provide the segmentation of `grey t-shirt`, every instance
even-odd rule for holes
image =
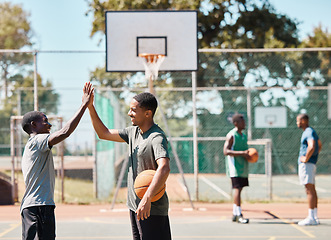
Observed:
[[[34,136],[29,138],[26,144],[23,155],[22,160],[22,170],[25,183],[26,190],[22,200],[21,207],[21,213],[24,208],[35,206],[48,205],[55,205],[54,200],[55,173],[52,153],[50,148],[48,144],[49,134],[38,134]]]
[[[162,130],[158,125],[154,124],[149,130],[142,134],[138,126],[134,126],[119,130],[119,134],[123,140],[129,144],[129,158],[128,181],[127,180],[128,188],[128,194],[127,205],[132,211],[136,211],[139,204],[140,200],[135,193],[134,188],[134,183],[135,179],[139,173],[145,170],[156,170],[158,165],[156,161],[160,158],[169,158],[166,136]],[[159,215],[164,216],[168,215],[169,204],[166,192],[158,201],[152,202],[151,211],[151,215]]]

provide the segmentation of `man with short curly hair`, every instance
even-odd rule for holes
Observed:
[[[88,106],[93,126],[99,138],[117,142],[126,142],[129,146],[128,187],[128,192],[127,205],[129,209],[133,238],[136,240],[171,240],[171,233],[168,215],[169,203],[166,192],[158,201],[151,202],[152,197],[156,194],[158,189],[166,183],[170,170],[170,164],[167,143],[167,139],[163,131],[158,125],[154,123],[153,117],[157,108],[157,101],[154,95],[148,92],[144,92],[134,96],[130,104],[130,109],[128,113],[133,126],[122,129],[109,129],[103,124],[91,102]],[[138,174],[147,169],[156,170],[156,172],[151,183],[142,199],[139,199],[134,190],[134,182]]]

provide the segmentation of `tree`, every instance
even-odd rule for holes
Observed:
[[[303,63],[305,70],[306,68],[309,73],[319,71],[324,78],[317,80],[320,84],[326,84],[330,82],[331,76],[331,52],[329,51],[327,52],[308,52],[303,55]],[[308,47],[306,48],[315,47],[331,47],[331,33],[328,32],[328,28],[324,30],[322,24],[313,29],[313,34],[309,35],[307,39],[302,42],[302,47]]]
[[[34,102],[34,96],[32,91],[34,83],[34,76],[33,72],[29,71],[29,67],[32,63],[33,56],[29,53],[13,53],[0,53],[0,72],[5,94],[3,99],[1,99],[0,112],[0,145],[9,144],[10,140],[10,116],[17,115],[33,110]],[[32,38],[32,32],[28,18],[29,14],[22,9],[20,5],[15,5],[8,2],[2,2],[0,6],[0,49],[19,49],[32,46],[31,36]],[[57,110],[58,94],[54,92],[51,83],[47,81],[43,83],[41,76],[37,75],[37,80],[39,88],[38,94],[40,111],[56,114]],[[9,154],[9,148],[5,149],[0,149],[0,154]],[[18,101],[18,94],[21,96],[20,101]]]
[[[20,49],[24,47],[28,47],[32,45],[31,39],[32,35],[32,32],[28,18],[29,14],[22,9],[20,5],[15,5],[8,2],[0,3],[0,45],[0,49]],[[8,89],[9,79],[13,72],[17,72],[21,69],[25,67],[26,64],[31,64],[32,58],[31,54],[21,53],[0,53],[1,78],[4,83],[5,99],[7,98],[8,94]]]
[[[90,8],[89,13],[93,13],[94,19],[91,33],[92,37],[100,33],[104,34],[105,28],[104,14],[106,10],[161,9],[179,10],[184,9],[198,10],[198,30],[199,48],[239,49],[244,48],[285,48],[308,47],[330,47],[330,34],[318,28],[314,29],[314,34],[302,43],[298,36],[298,22],[285,15],[277,13],[276,9],[266,0],[188,0],[170,1],[154,0],[150,1],[88,0]],[[308,90],[302,94],[302,89],[296,90],[282,90],[278,92],[273,91],[272,87],[278,87],[326,86],[330,79],[330,52],[306,52],[284,53],[280,52],[258,53],[199,53],[199,70],[197,74],[199,87],[230,86],[251,87],[251,101],[253,106],[285,106],[288,110],[288,122],[293,123],[299,110],[315,110],[326,109],[326,94],[317,91],[313,92]],[[217,91],[222,100],[222,109],[220,114],[214,114],[205,106],[198,110],[199,128],[199,136],[224,136],[233,126],[227,122],[233,112],[246,113],[247,109],[246,91],[232,90]],[[180,92],[162,93],[158,94],[171,126],[173,136],[187,136],[191,133],[184,131],[188,121],[191,116],[191,96]],[[282,160],[289,163],[296,157],[293,151],[293,136],[298,133],[290,127],[282,130],[275,129],[273,142],[285,153]],[[99,68],[92,73],[91,79],[98,82],[103,86],[129,86],[133,74],[106,73],[104,68]],[[157,81],[158,86],[191,87],[191,81],[184,81],[185,73],[172,72],[160,76],[161,81]],[[212,153],[221,154],[211,149],[218,149],[220,144],[214,142],[205,148],[205,153],[210,153],[209,159],[213,159]],[[254,129],[253,138],[263,138],[265,131],[261,129]],[[253,88],[258,86],[270,88],[261,92]],[[318,115],[313,113],[315,119],[325,118],[325,114]],[[205,105],[212,105],[216,102],[211,101]],[[176,113],[180,112],[181,116],[176,119]],[[207,91],[210,96],[212,91]],[[180,144],[176,147],[180,149]],[[277,150],[276,146],[273,151]]]
[[[34,73],[30,71],[28,75],[24,77],[23,75],[19,74],[12,76],[10,80],[13,84],[13,88],[8,97],[6,103],[0,111],[0,125],[2,126],[0,129],[0,145],[10,143],[10,117],[17,115],[22,115],[27,112],[33,110],[34,104],[34,95],[32,90],[34,83]],[[39,110],[48,114],[57,114],[57,105],[59,98],[59,94],[55,93],[50,82],[43,83],[41,78],[38,74],[38,88]],[[0,155],[9,154],[9,148],[1,149],[0,147]]]
[[[199,47],[202,48],[262,48],[273,39],[279,43],[284,47],[297,47],[299,44],[297,29],[297,23],[284,15],[277,14],[274,8],[269,4],[268,0],[239,0],[235,1],[229,0],[225,0],[221,1],[217,0],[204,1],[194,0],[172,1],[159,0],[147,1],[124,1],[110,0],[106,1],[94,0],[89,1],[89,13],[93,13],[94,19],[92,26],[91,36],[105,32],[105,11],[109,9],[114,10],[149,9],[174,9],[178,10],[185,9],[198,10],[198,25]],[[204,77],[205,72],[211,70],[208,65],[208,69],[200,68],[198,75],[198,86],[224,85],[225,83],[216,79],[209,79]],[[97,76],[98,74],[102,80],[101,84],[115,87],[117,84],[114,75],[109,73],[105,74],[100,72],[101,68],[91,75]],[[230,85],[242,86],[247,68],[237,68],[242,70],[241,77]],[[131,78],[133,74],[126,74],[120,78]],[[215,69],[215,74],[220,74],[221,69]],[[201,59],[200,66],[206,63]],[[234,55],[232,61],[238,56]],[[256,61],[261,61],[261,59],[256,59]],[[178,86],[175,81],[174,86]],[[116,77],[118,80],[118,73]],[[217,55],[215,61],[218,57]]]

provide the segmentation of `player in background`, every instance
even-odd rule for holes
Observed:
[[[122,129],[108,129],[103,123],[99,117],[92,102],[88,106],[93,126],[99,138],[106,140],[118,142],[126,142],[129,146],[129,157],[128,186],[127,205],[130,211],[130,217],[133,236],[134,240],[170,240],[171,236],[170,225],[168,216],[169,202],[166,192],[158,201],[151,202],[151,198],[156,194],[158,189],[163,186],[167,179],[170,172],[169,156],[166,136],[160,127],[154,123],[153,119],[157,108],[157,99],[150,93],[145,92],[134,96],[130,104],[130,109],[127,115],[131,118],[132,126]],[[139,199],[134,190],[134,183],[135,179],[140,172],[150,169],[156,171],[153,179],[142,200]]]
[[[244,186],[249,186],[248,179],[248,163],[247,159],[249,158],[248,152],[247,137],[243,132],[245,128],[245,121],[243,115],[239,114],[235,114],[232,118],[232,121],[235,128],[230,131],[227,135],[223,150],[223,152],[226,157],[226,164],[227,174],[231,179],[233,191],[233,216],[232,221],[240,223],[245,224],[249,223],[249,219],[244,218],[242,214],[241,203],[241,192]]]
[[[309,118],[307,114],[299,114],[296,119],[297,126],[303,130],[300,142],[300,148],[298,160],[298,172],[300,183],[305,186],[308,202],[308,216],[303,220],[298,222],[299,225],[319,225],[319,220],[317,216],[317,211],[318,199],[315,187],[316,164],[318,160],[318,155],[322,148],[322,144],[315,130],[309,126]]]
[[[28,112],[23,116],[22,125],[23,130],[30,136],[25,147],[22,159],[22,169],[26,190],[22,200],[20,211],[22,220],[22,239],[27,240],[40,239],[55,240],[55,218],[54,211],[55,207],[54,196],[55,174],[52,152],[52,147],[69,137],[76,128],[82,117],[91,99],[93,91],[91,83],[85,83],[83,91],[82,104],[74,116],[66,124],[63,128],[53,133],[49,133],[52,126],[48,121],[48,118],[44,113],[37,111]]]

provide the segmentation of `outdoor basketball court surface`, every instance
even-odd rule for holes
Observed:
[[[245,203],[243,206],[245,217],[250,218],[250,223],[245,225],[231,222],[232,204],[227,203],[223,204],[200,203],[195,205],[195,210],[191,210],[189,203],[171,203],[170,208],[170,217],[173,239],[241,239],[264,239],[268,240],[285,239],[330,239],[331,231],[331,209],[330,204],[326,203],[319,204],[319,213],[321,224],[317,226],[308,226],[304,227],[296,225],[298,221],[306,216],[306,204],[302,203],[280,203],[260,204],[262,203],[251,204]],[[78,239],[86,240],[109,239],[132,239],[128,211],[124,204],[116,205],[112,212],[109,205],[63,205],[59,204],[56,209],[57,229],[57,239],[75,240]],[[21,239],[21,226],[19,212],[19,206],[0,206],[0,240]]]

